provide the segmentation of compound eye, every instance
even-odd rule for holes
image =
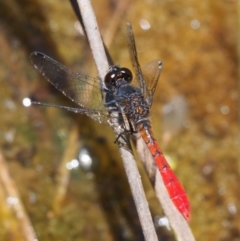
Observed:
[[[105,77],[104,81],[106,81],[104,82],[111,85],[115,85],[115,80],[116,82],[115,78],[117,74],[117,71],[113,70],[109,72],[108,72]]]
[[[133,77],[133,76],[130,70],[126,68],[121,68],[120,71],[121,72],[124,79],[129,83],[132,81]]]

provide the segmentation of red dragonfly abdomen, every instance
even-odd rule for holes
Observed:
[[[149,121],[145,121],[138,124],[137,128],[141,135],[144,141],[148,147],[152,155],[161,174],[164,183],[171,199],[174,204],[179,211],[185,218],[188,222],[190,219],[190,206],[188,198],[186,193],[183,187],[174,173],[167,162],[164,156],[153,135]]]

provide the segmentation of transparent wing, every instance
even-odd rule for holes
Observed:
[[[153,97],[161,72],[162,66],[162,62],[158,60],[155,60],[150,62],[145,66],[144,67],[142,72],[140,65],[138,61],[136,46],[133,32],[132,27],[130,23],[128,23],[127,26],[127,37],[130,56],[134,69],[138,84],[145,99],[149,104],[150,106],[152,105]]]
[[[144,97],[147,95],[147,89],[146,84],[144,80],[140,65],[138,61],[136,46],[133,32],[132,27],[132,26],[129,22],[127,25],[127,38],[129,51],[131,60],[135,73],[138,83],[139,86]]]
[[[85,114],[97,121],[102,122],[106,122],[108,114],[106,109],[102,103],[102,96],[101,96],[99,79],[90,77],[82,74],[76,73],[47,56],[38,52],[34,52],[30,55],[30,59],[35,68],[56,88],[60,91],[67,97],[74,102],[78,104],[82,108],[74,108],[76,112]]]
[[[147,94],[145,98],[147,102],[148,102],[151,107],[153,99],[153,98],[158,82],[162,69],[162,62],[158,60],[153,60],[145,65],[142,70],[145,82],[146,82],[147,88]]]

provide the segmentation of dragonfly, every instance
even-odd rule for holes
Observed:
[[[141,69],[138,59],[134,35],[131,24],[127,24],[127,38],[130,55],[136,77],[134,81],[132,72],[127,68],[116,65],[111,66],[106,74],[103,88],[100,83],[100,79],[87,76],[83,74],[74,72],[58,62],[44,54],[39,52],[34,52],[30,54],[30,59],[35,68],[57,89],[63,93],[67,97],[79,106],[78,108],[63,106],[59,107],[76,113],[84,114],[101,123],[109,123],[109,110],[118,112],[121,119],[123,129],[125,133],[132,134],[138,132],[146,144],[155,162],[162,177],[164,184],[173,203],[178,210],[185,218],[188,222],[190,219],[190,204],[186,193],[182,185],[170,167],[165,157],[154,136],[149,118],[151,108],[155,91],[162,68],[162,62],[157,60],[152,61]],[[41,103],[33,101],[32,103],[35,104],[57,107],[59,105]],[[105,95],[100,94],[102,89]]]

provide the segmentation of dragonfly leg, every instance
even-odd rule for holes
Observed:
[[[127,135],[125,131],[121,133],[120,133],[114,142],[115,144],[118,143],[118,145],[119,145],[129,151],[131,151],[130,146],[131,148],[130,139],[128,137],[128,133]]]
[[[130,120],[131,132],[130,130],[131,134],[137,134],[138,132],[138,131],[135,126],[132,120]]]
[[[115,105],[116,105],[116,100],[110,100],[112,101],[104,102],[105,101],[102,102],[105,107],[109,107]]]
[[[126,133],[120,133],[117,137],[115,141],[114,140],[115,145],[120,139],[121,137],[126,143],[127,141],[127,139],[124,134]]]

